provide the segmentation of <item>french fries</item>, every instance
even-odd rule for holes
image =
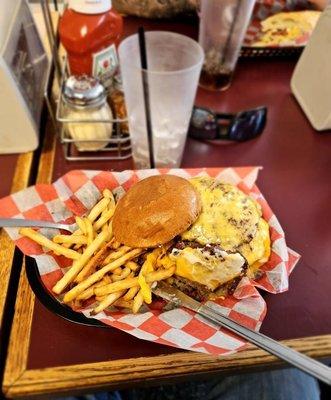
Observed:
[[[115,241],[113,245],[114,250],[115,249],[117,249],[122,246],[121,245],[119,242]]]
[[[100,303],[100,302],[104,300],[107,296],[106,295],[104,296],[95,296],[95,300]]]
[[[102,212],[107,207],[110,202],[110,198],[106,198],[104,197],[94,206],[88,215],[88,220],[93,223]]]
[[[69,249],[66,248],[56,243],[55,243],[36,231],[30,228],[21,228],[19,231],[20,234],[27,237],[31,239],[42,246],[43,246],[51,250],[57,254],[62,255],[70,259],[76,260],[80,259],[81,255],[77,252],[73,250]]]
[[[138,313],[143,303],[143,297],[140,289],[138,293],[135,297],[134,297],[132,310],[134,314]]]
[[[106,275],[102,280],[90,287],[83,292],[78,296],[77,295],[77,300],[85,300],[90,298],[94,296],[94,290],[97,286],[98,287],[111,283],[111,278]]]
[[[79,300],[86,300],[94,296],[94,287],[95,285],[91,287],[82,292],[80,295],[78,295],[76,299]]]
[[[67,303],[73,300],[81,293],[86,289],[103,278],[104,275],[124,264],[127,261],[137,256],[142,253],[142,249],[135,249],[116,260],[105,266],[91,275],[85,280],[77,285],[64,295],[63,301]],[[124,289],[132,287],[130,286],[122,288],[120,284],[118,289],[111,292],[112,293]],[[95,294],[98,295],[108,294],[109,292],[102,293],[100,294],[96,291],[102,288],[95,288]],[[119,284],[126,281],[118,281],[114,283]],[[69,273],[74,267],[73,267],[67,272]],[[52,290],[54,291],[55,286]],[[134,277],[130,279],[135,279]]]
[[[98,296],[106,295],[107,294],[114,293],[120,290],[127,289],[135,286],[139,286],[138,277],[131,277],[120,281],[111,283],[107,285],[95,289],[95,294]],[[175,271],[175,267],[167,269],[160,270],[148,273],[145,277],[146,283],[152,283],[156,281],[160,281],[168,278],[172,276]],[[68,297],[68,302],[75,298]]]
[[[135,272],[136,271],[140,268],[139,264],[135,263],[137,262],[131,261],[129,261],[124,265],[130,268],[131,270]]]
[[[95,231],[99,230],[102,226],[106,224],[112,217],[114,213],[115,209],[115,207],[113,208],[108,210],[102,213],[101,217],[93,224],[93,227]]]
[[[85,235],[87,234],[86,229],[85,223],[83,219],[82,218],[77,216],[75,219],[76,223],[79,228],[80,232],[81,231],[80,233],[84,233],[82,234]],[[75,231],[78,232],[78,231],[79,230]]]
[[[127,301],[132,300],[139,291],[140,290],[138,286],[136,286],[131,288],[130,288],[123,297],[123,300]]]
[[[75,282],[79,283],[80,282],[93,271],[94,273],[95,268],[102,263],[107,254],[107,252],[112,245],[112,240],[106,244],[94,255],[80,272],[75,279]]]
[[[114,293],[121,290],[129,289],[136,286],[139,286],[138,277],[134,277],[132,278],[127,278],[127,279],[111,283],[102,287],[96,289],[95,292],[96,295],[99,296],[107,295],[111,293]],[[69,302],[71,299],[70,297]]]
[[[176,269],[176,267],[174,266],[172,267],[167,269],[159,270],[152,272],[146,275],[146,281],[147,283],[151,283],[167,279],[171,277],[174,273]]]
[[[104,189],[103,194],[104,197],[107,198],[111,199],[111,200],[115,205],[115,202],[114,197],[112,193],[109,189]]]
[[[159,249],[155,249],[152,253],[148,254],[144,263],[139,273],[138,278],[138,282],[140,287],[140,291],[144,301],[149,305],[152,301],[152,292],[150,288],[150,285],[146,282],[145,275],[153,271],[154,271],[154,267],[156,263],[156,261],[161,251],[160,247]]]
[[[132,309],[133,305],[133,301],[131,300],[128,301],[124,300],[124,297],[117,299],[116,302],[115,301],[114,306],[124,308]]]
[[[100,304],[96,307],[94,309],[91,313],[91,315],[95,315],[102,311],[111,305],[117,300],[124,294],[124,291],[123,290],[115,293],[109,294],[111,295],[106,296],[106,298],[100,302]]]
[[[120,275],[116,275],[114,274],[112,278],[112,279],[114,282],[122,280],[128,277],[131,273],[131,272],[130,268],[126,267],[122,270]]]
[[[113,278],[116,274],[117,276],[121,275],[122,271],[122,269],[123,268],[120,267],[116,268],[116,269],[112,271],[113,275]]]
[[[96,315],[111,306],[131,309],[133,313],[138,313],[144,302],[148,304],[152,303],[152,292],[151,287],[153,283],[171,277],[175,271],[175,267],[170,260],[163,261],[164,256],[170,244],[164,245],[158,248],[149,250],[129,247],[122,245],[116,241],[112,234],[112,219],[116,206],[114,196],[110,190],[104,189],[102,197],[85,217],[75,216],[77,227],[73,234],[57,234],[51,240],[31,228],[20,228],[20,233],[50,250],[57,255],[61,255],[73,260],[72,265],[53,288],[53,292],[58,295],[63,293],[63,302],[73,307],[81,307],[85,301],[92,301],[93,307],[91,315]]]
[[[87,239],[85,235],[59,235],[61,234],[54,236],[52,240],[53,240],[54,243],[62,244],[66,243],[67,244],[73,245],[71,244],[77,244],[82,245],[87,244]]]
[[[86,232],[87,232],[87,243],[90,245],[93,241],[94,237],[94,233],[92,223],[89,218],[85,218],[84,220]]]
[[[130,247],[124,246],[120,247],[116,250],[116,251],[109,254],[105,259],[103,263],[103,265],[107,265],[112,260],[114,260],[120,257],[126,253],[130,250]]]
[[[108,232],[101,232],[96,238],[85,250],[73,264],[71,268],[67,272],[57,283],[53,288],[53,292],[57,294],[62,293],[65,288],[73,281],[92,256],[101,246],[108,237]]]
[[[141,274],[139,274],[138,278],[138,282],[140,287],[140,291],[143,297],[143,300],[148,304],[150,304],[152,301],[152,293],[150,287],[147,282],[145,276]]]

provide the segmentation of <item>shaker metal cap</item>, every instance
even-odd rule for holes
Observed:
[[[85,75],[81,75],[77,76],[73,75],[66,80],[63,85],[63,98],[65,102],[73,106],[80,108],[91,108],[99,106],[103,104],[106,100],[106,92],[104,88],[97,78],[92,77]]]

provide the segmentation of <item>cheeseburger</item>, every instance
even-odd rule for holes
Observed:
[[[176,265],[175,275],[170,279],[172,284],[193,297],[200,300],[213,296],[224,295],[233,291],[243,276],[254,277],[262,264],[266,262],[270,255],[270,243],[269,226],[262,216],[261,208],[255,200],[231,184],[222,183],[210,177],[199,177],[188,180],[172,175],[159,175],[147,178],[134,185],[118,202],[113,219],[113,232],[117,241],[127,246],[146,248],[162,246],[164,250],[158,262],[163,266]]]

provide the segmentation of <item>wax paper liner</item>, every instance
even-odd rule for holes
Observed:
[[[243,278],[232,296],[208,303],[217,310],[244,325],[253,329],[259,329],[266,313],[266,305],[257,288],[263,289],[271,293],[279,293],[288,290],[288,278],[299,258],[298,254],[287,248],[283,230],[255,183],[259,171],[259,167],[243,167],[241,168],[218,168],[146,170],[117,172],[76,170],[68,173],[50,185],[41,184],[31,187],[0,200],[0,216],[44,220],[74,222],[74,216],[86,213],[96,202],[104,188],[110,188],[118,198],[137,181],[151,175],[168,173],[188,178],[199,175],[207,175],[215,177],[224,182],[232,183],[253,197],[261,204],[264,218],[269,222],[272,244],[272,251],[270,259],[262,268],[264,276],[256,282],[247,278]],[[108,310],[93,317],[90,316],[90,309],[81,310],[87,317],[94,318],[142,339],[179,348],[218,355],[233,353],[245,347],[245,341],[223,329],[218,329],[198,315],[188,310],[181,308],[166,311],[162,302],[156,301],[149,308],[145,307],[143,311],[136,315],[117,309]],[[49,291],[72,261],[61,256],[57,256],[27,238],[20,236],[17,228],[8,228],[7,232],[24,254],[35,257],[42,280]],[[55,229],[40,229],[46,236],[51,237],[58,233]]]

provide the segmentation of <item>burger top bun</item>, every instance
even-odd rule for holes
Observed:
[[[144,248],[149,247],[154,247],[168,242],[188,228],[197,218],[201,211],[201,201],[198,193],[191,183],[187,180],[173,175],[159,175],[152,176],[136,183],[118,202],[113,218],[112,226],[115,239],[122,244],[132,247]]]

